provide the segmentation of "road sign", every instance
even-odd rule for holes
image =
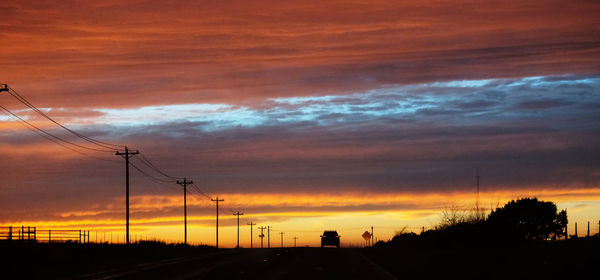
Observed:
[[[369,240],[371,238],[371,234],[367,231],[365,231],[362,235],[362,236],[365,240]]]

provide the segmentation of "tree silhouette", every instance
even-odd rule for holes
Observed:
[[[522,198],[524,199],[514,200],[508,203],[503,207],[492,211],[488,217],[487,223],[494,229],[497,234],[502,234],[505,238],[532,239],[542,240],[551,237],[555,238],[566,234],[563,231],[568,222],[566,209],[558,212],[556,205],[552,202],[540,201],[536,198]]]

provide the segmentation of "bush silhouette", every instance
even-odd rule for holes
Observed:
[[[540,201],[536,198],[522,198],[524,199],[514,200],[508,203],[503,208],[498,208],[490,213],[486,222],[496,235],[500,234],[502,238],[514,239],[541,240],[551,237],[556,238],[566,234],[562,231],[568,223],[566,209],[558,212],[556,205],[552,202]]]
[[[445,212],[441,224],[435,229],[428,230],[420,234],[405,231],[406,227],[400,231],[396,232],[395,236],[387,242],[375,244],[379,247],[387,246],[408,248],[427,246],[435,248],[446,248],[453,247],[457,248],[479,246],[483,244],[498,246],[503,246],[511,243],[532,240],[544,240],[550,238],[555,239],[565,235],[564,229],[568,222],[566,209],[558,212],[556,205],[552,202],[540,201],[536,198],[525,198],[511,201],[502,207],[491,212],[487,217],[482,218],[478,215],[460,212],[454,208]]]

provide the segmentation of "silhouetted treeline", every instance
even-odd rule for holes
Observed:
[[[415,247],[420,246],[440,248],[480,246],[484,244],[491,245],[498,245],[536,240],[553,240],[561,238],[565,235],[565,228],[568,222],[566,210],[558,211],[556,205],[552,202],[540,201],[536,198],[525,198],[511,201],[505,205],[494,210],[487,216],[481,215],[479,211],[470,215],[458,215],[454,212],[446,213],[442,223],[434,229],[428,230],[418,234],[411,232],[399,232],[390,240],[386,242],[381,241],[375,244],[376,247]]]

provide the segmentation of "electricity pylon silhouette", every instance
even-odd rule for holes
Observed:
[[[211,201],[216,202],[216,248],[218,248],[219,242],[218,244],[219,238],[218,240],[219,230],[218,231],[219,224],[219,204],[220,200],[221,202],[225,200],[223,199],[219,200],[217,195],[216,199],[211,199]]]
[[[241,213],[239,211],[235,213],[232,214],[236,216],[237,216],[237,244],[236,248],[239,248],[239,217],[240,215],[244,215],[245,214]]]
[[[184,176],[184,180],[182,181],[177,180],[176,183],[183,186],[184,194],[184,244],[187,244],[187,204],[186,200],[187,188],[187,184],[193,184],[193,181],[188,181]]]
[[[123,156],[124,159],[125,157],[126,169],[126,244],[130,244],[129,233],[129,158],[135,155],[139,154],[139,151],[131,152],[129,151],[127,146],[125,146],[125,152],[121,152],[117,151],[115,155]]]
[[[262,226],[258,228],[261,230],[261,236],[260,234],[261,242],[261,248],[263,248],[263,242],[264,234],[263,230],[268,228],[266,227]]]
[[[248,223],[249,226],[250,224],[250,248],[253,248],[253,233],[252,226],[257,224],[252,222]]]

